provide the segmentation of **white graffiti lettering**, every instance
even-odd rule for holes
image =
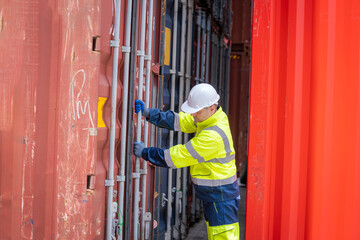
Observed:
[[[71,81],[70,86],[70,90],[72,107],[73,113],[72,111],[72,116],[74,120],[80,119],[82,116],[88,114],[92,128],[94,128],[94,125],[92,117],[91,112],[89,101],[89,100],[80,99],[82,92],[83,94],[83,89],[86,82],[86,74],[84,70],[85,69],[79,69],[74,75]],[[75,87],[80,80],[80,87],[78,87],[78,91],[76,95],[75,94]],[[80,74],[82,74],[82,79],[80,75]]]

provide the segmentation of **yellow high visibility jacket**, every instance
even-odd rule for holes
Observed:
[[[239,196],[239,192],[237,182],[237,173],[235,161],[235,152],[231,133],[227,116],[220,107],[211,117],[204,121],[196,124],[193,117],[189,114],[181,112],[179,114],[175,113],[174,126],[174,130],[181,131],[187,133],[195,133],[195,135],[190,141],[183,145],[181,144],[174,146],[169,149],[164,150],[164,155],[167,165],[172,168],[180,168],[190,166],[191,179],[194,184],[197,195],[197,197],[205,201],[224,201],[234,199]]]

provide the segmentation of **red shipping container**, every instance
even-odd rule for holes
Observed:
[[[252,55],[248,175],[246,239],[360,239],[360,231],[358,227],[360,220],[360,207],[358,203],[360,199],[360,105],[360,83],[359,79],[360,49],[359,1],[318,0],[314,1],[255,1],[253,2]]]

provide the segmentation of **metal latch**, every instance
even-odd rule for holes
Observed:
[[[118,182],[125,182],[126,178],[125,176],[117,175],[117,178],[116,178]]]
[[[120,43],[119,40],[110,40],[110,46],[113,47],[119,47]]]
[[[122,46],[122,52],[126,53],[130,53],[131,49],[131,47],[129,46]]]
[[[114,180],[112,180],[106,179],[105,182],[105,186],[108,187],[114,186]]]

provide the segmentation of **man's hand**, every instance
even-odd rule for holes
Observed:
[[[142,158],[142,152],[145,147],[145,145],[141,142],[134,142],[133,147],[133,151],[135,156],[139,158]]]
[[[142,117],[143,115],[146,119],[147,118],[149,117],[149,109],[146,107],[144,102],[140,100],[135,100],[135,113],[139,113],[140,109],[142,112]]]

